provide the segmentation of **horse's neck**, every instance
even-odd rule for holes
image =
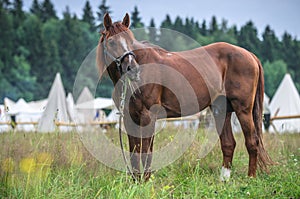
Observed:
[[[139,64],[156,63],[158,63],[162,61],[167,53],[169,53],[168,51],[164,49],[159,46],[153,44],[147,41],[141,41],[143,42],[138,42],[135,47],[137,55],[138,60],[137,60]]]

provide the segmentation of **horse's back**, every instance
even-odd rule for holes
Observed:
[[[224,92],[228,98],[245,100],[254,98],[255,91],[259,80],[260,69],[261,70],[259,61],[254,54],[243,48],[230,44],[223,42],[219,42],[204,47],[207,52],[212,58],[218,67],[222,74],[223,80],[223,86]],[[253,94],[253,96],[250,95]]]

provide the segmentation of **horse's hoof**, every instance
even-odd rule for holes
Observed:
[[[226,167],[222,166],[220,177],[220,180],[223,182],[229,181],[230,177],[231,170],[228,168],[224,168]]]

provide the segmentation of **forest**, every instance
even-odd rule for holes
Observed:
[[[106,0],[102,0],[97,8],[92,8],[88,0],[83,8],[83,16],[74,15],[67,6],[59,19],[51,0],[33,0],[29,11],[23,11],[23,0],[0,0],[0,85],[0,103],[3,103],[3,98],[8,97],[14,100],[22,97],[28,101],[46,98],[56,73],[60,71],[66,92],[72,92],[74,81],[78,70],[82,62],[89,52],[97,46],[100,32],[103,26],[102,22],[105,12],[111,13],[111,9],[107,4]],[[256,54],[263,64],[265,80],[265,91],[268,96],[272,97],[285,73],[290,73],[299,92],[300,90],[300,41],[294,36],[286,32],[279,39],[270,25],[266,26],[261,36],[259,35],[254,21],[249,21],[239,28],[234,25],[229,27],[227,19],[219,19],[213,15],[209,21],[202,19],[176,17],[174,20],[166,13],[165,19],[160,24],[156,24],[153,18],[147,25],[142,22],[142,15],[136,6],[130,12],[132,29],[144,28],[147,38],[151,42],[163,39],[163,32],[158,33],[155,29],[149,27],[172,29],[187,35],[202,45],[223,41],[240,46]],[[101,88],[97,90],[99,96],[110,97],[113,86],[110,81],[104,79]]]

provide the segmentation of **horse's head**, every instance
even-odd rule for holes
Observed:
[[[129,29],[130,22],[130,18],[128,14],[126,14],[122,22],[118,22],[112,23],[111,18],[107,12],[104,16],[104,25],[105,29],[102,33],[99,45],[101,45],[102,51],[97,53],[102,53],[103,61],[108,68],[107,69],[111,77],[113,75],[120,77],[126,73],[132,80],[139,80],[139,68],[134,51],[133,53],[134,48],[133,46],[136,40],[133,34]]]

